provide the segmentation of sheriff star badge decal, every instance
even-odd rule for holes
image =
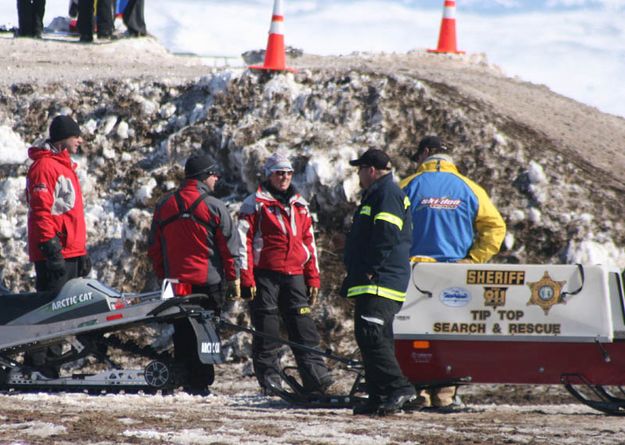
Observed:
[[[547,316],[552,306],[556,304],[565,304],[566,302],[562,297],[562,289],[566,282],[567,281],[554,281],[546,270],[543,276],[538,282],[528,282],[527,284],[531,291],[531,297],[527,304],[528,305],[537,305],[541,307]]]

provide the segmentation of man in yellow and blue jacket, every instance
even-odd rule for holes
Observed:
[[[499,251],[506,232],[505,222],[483,188],[468,178],[460,174],[449,153],[449,149],[435,136],[427,136],[421,140],[415,159],[419,165],[415,174],[401,181],[400,186],[410,199],[413,222],[413,238],[410,256],[415,257],[420,261],[484,263]]]
[[[378,149],[370,149],[358,159],[349,162],[359,168],[358,175],[363,192],[362,201],[354,216],[352,226],[347,238],[344,257],[347,274],[342,287],[342,295],[355,301],[354,326],[357,343],[360,349],[364,365],[366,386],[369,397],[367,403],[354,407],[354,414],[387,414],[399,410],[408,402],[416,398],[416,391],[402,373],[394,353],[393,330],[392,324],[395,314],[400,310],[405,297],[410,275],[409,253],[412,228],[408,199],[393,180],[389,155]]]
[[[437,136],[426,136],[420,142],[414,159],[419,165],[415,174],[401,181],[400,185],[408,197],[411,203],[410,209],[413,222],[413,234],[410,255],[411,262],[439,262],[484,263],[499,251],[506,232],[505,222],[483,188],[466,177],[460,174],[450,155],[450,150]],[[427,394],[420,394],[426,398],[425,403],[440,407],[452,405],[455,395],[455,387],[445,387],[432,392],[431,401],[427,401]]]

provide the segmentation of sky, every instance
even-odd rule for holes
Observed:
[[[625,90],[619,81],[625,77],[625,0],[457,0],[457,32],[459,49],[472,53],[484,53],[490,62],[499,66],[507,75],[547,86],[554,91],[610,113],[625,117]],[[286,44],[314,54],[348,54],[354,52],[405,52],[415,49],[428,49],[436,46],[442,13],[443,0],[283,0]],[[149,32],[156,36],[170,51],[211,56],[237,63],[236,57],[246,50],[265,48],[274,0],[146,0],[146,20]],[[46,24],[56,16],[67,15],[68,0],[47,0]],[[0,8],[0,24],[16,24],[15,1],[4,1]]]

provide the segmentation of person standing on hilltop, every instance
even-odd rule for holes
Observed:
[[[144,16],[144,0],[128,0],[127,4],[123,11],[123,22],[127,28],[129,37],[139,37],[147,35],[147,31]]]
[[[94,24],[94,0],[78,0],[78,16],[77,27],[80,34],[80,42],[88,43],[93,42]],[[112,0],[98,0],[96,13],[97,19],[97,35],[99,39],[109,39],[113,37],[114,21],[112,4]]]
[[[19,27],[17,35],[19,37],[26,37],[41,38],[43,31],[43,20],[46,1],[44,0],[17,0],[18,22]]]
[[[451,149],[436,136],[426,136],[420,141],[414,160],[419,164],[415,174],[401,181],[400,185],[411,201],[411,212],[414,225],[412,246],[410,252],[411,262],[485,263],[498,252],[505,236],[506,230],[505,222],[485,191],[477,184],[460,174],[450,155]],[[449,409],[460,406],[461,402],[456,395],[458,387],[449,386],[420,392],[420,402],[421,406]]]

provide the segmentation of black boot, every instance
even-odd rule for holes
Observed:
[[[380,409],[381,403],[380,398],[376,396],[370,396],[366,402],[354,406],[353,411],[353,415],[376,415]]]

